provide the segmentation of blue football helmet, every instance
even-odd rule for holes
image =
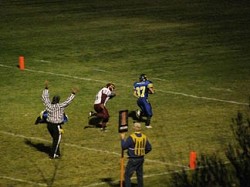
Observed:
[[[140,81],[146,81],[147,79],[147,78],[146,74],[141,74],[139,78]]]

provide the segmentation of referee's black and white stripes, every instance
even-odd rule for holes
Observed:
[[[47,89],[45,89],[43,90],[42,99],[47,111],[48,111],[48,116],[47,121],[51,123],[58,124],[59,124],[63,123],[64,119],[64,109],[72,102],[75,97],[75,95],[73,92],[63,103],[59,103],[53,104],[51,103],[49,97],[49,90]]]
[[[45,88],[42,94],[42,100],[48,114],[47,119],[47,128],[53,140],[52,142],[52,146],[50,154],[50,159],[60,158],[61,155],[60,150],[60,144],[63,132],[62,125],[64,121],[64,111],[67,106],[72,102],[75,97],[75,93],[73,90],[70,96],[63,102],[59,104],[60,98],[59,96],[54,96],[52,102],[50,101],[49,96],[48,84],[46,81]]]

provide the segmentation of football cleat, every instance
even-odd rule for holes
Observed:
[[[102,131],[100,132],[107,132],[108,131],[105,126],[103,129],[103,126],[100,130]]]
[[[56,154],[53,156],[48,157],[51,159],[60,159],[61,158],[60,155]]]
[[[148,129],[151,129],[153,127],[150,125],[146,125],[147,130]]]

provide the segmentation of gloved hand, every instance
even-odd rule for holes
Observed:
[[[115,92],[111,92],[110,96],[109,94],[110,99],[116,96],[116,93]]]

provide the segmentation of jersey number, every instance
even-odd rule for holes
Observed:
[[[136,92],[139,97],[145,97],[145,95],[146,87],[144,86],[140,86],[142,87],[136,87]]]

